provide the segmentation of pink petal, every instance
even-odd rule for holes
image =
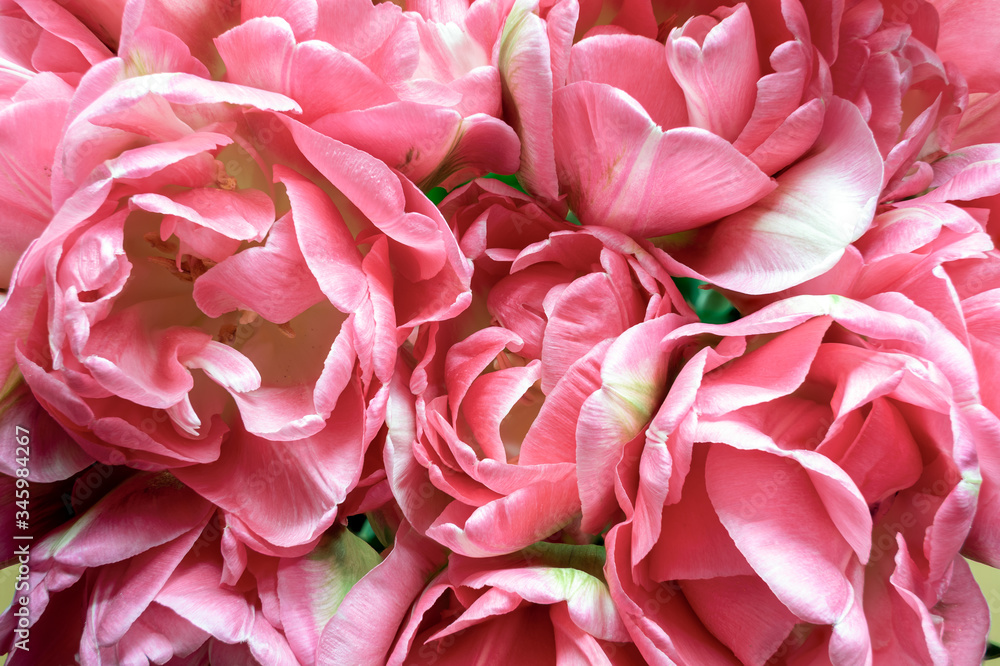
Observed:
[[[211,39],[239,22],[239,8],[235,6],[218,6],[210,2],[179,2],[175,0],[145,0],[126,5],[122,23],[122,31],[119,52],[128,52],[132,48],[136,33],[144,27],[154,27],[172,32],[186,44],[192,54],[203,62],[213,73],[221,74],[222,66]]]
[[[653,544],[648,562],[649,577],[656,581],[713,579],[724,577],[753,575],[754,571],[744,556],[737,548],[713,507],[706,486],[706,457],[710,446],[698,443],[694,449],[693,458],[679,502],[662,507],[662,520],[659,532],[660,538]],[[751,507],[757,496],[751,495],[744,499],[743,507]],[[674,537],[683,534],[683,539]]]
[[[611,85],[623,91],[637,101],[663,131],[688,125],[688,115],[683,91],[669,69],[662,44],[647,37],[623,35],[599,35],[582,40],[573,46],[569,82],[586,81]]]
[[[108,58],[112,55],[94,34],[84,27],[82,23],[65,8],[54,2],[43,0],[25,0],[20,5],[23,10],[32,20],[43,28],[45,32],[58,37],[76,47],[92,66]]]
[[[740,663],[724,645],[708,631],[691,608],[676,585],[644,585],[648,580],[634,581],[629,548],[633,536],[631,523],[626,522],[613,527],[606,536],[607,556],[605,571],[612,597],[635,644],[648,662],[660,666],[672,666],[678,663],[734,665]]]
[[[601,341],[618,336],[631,326],[641,323],[644,318],[643,305],[632,283],[632,279],[621,256],[608,254],[619,261],[622,272],[592,273],[574,281],[558,294],[558,298],[546,303],[547,322],[542,347],[543,378],[542,389],[546,393],[559,382],[569,367]],[[629,284],[620,284],[627,279]]]
[[[942,60],[956,63],[968,83],[970,92],[995,92],[1000,90],[1000,75],[992,65],[991,58],[1000,52],[1000,13],[993,4],[984,0],[976,0],[961,2],[957,0],[940,0],[933,3],[940,17],[941,28],[936,49]]]
[[[198,188],[185,191],[169,198],[158,194],[139,194],[130,198],[130,206],[157,213],[179,217],[212,230],[233,239],[263,241],[275,218],[273,202],[265,193],[254,189],[232,191],[210,188]]]
[[[923,466],[918,447],[901,413],[888,400],[876,399],[861,431],[842,456],[834,457],[834,452],[822,449],[818,451],[834,459],[853,479],[869,504],[873,504],[916,483],[920,477]]]
[[[242,642],[249,638],[254,622],[254,610],[241,593],[218,584],[221,571],[220,564],[207,558],[198,558],[192,553],[181,562],[156,596],[156,603],[168,608],[198,628],[226,642]]]
[[[17,260],[31,241],[40,235],[52,214],[49,180],[58,137],[57,133],[41,129],[61,126],[65,117],[67,104],[61,100],[49,99],[14,104],[0,111],[0,172],[0,179],[10,184],[0,192],[0,203],[6,211],[7,219],[0,229],[0,279],[0,285],[7,286]]]
[[[709,495],[720,519],[753,568],[785,605],[800,618],[817,624],[837,624],[845,616],[854,602],[853,590],[843,571],[853,554],[849,545],[844,541],[807,474],[793,463],[763,452],[740,451],[716,445],[709,453],[706,469],[706,480]],[[781,492],[771,493],[763,505],[746,509],[746,499],[763,490],[761,484],[771,480],[778,484]]]
[[[38,554],[51,553],[51,557],[61,563],[72,566],[95,567],[129,558],[173,540],[204,523],[213,510],[210,504],[189,489],[183,486],[167,472],[159,474],[137,474],[118,486],[87,512],[37,546]]]
[[[290,127],[296,143],[308,160],[370,220],[389,237],[409,249],[409,256],[399,256],[398,268],[410,279],[427,279],[436,275],[444,265],[446,260],[441,237],[444,231],[435,220],[422,214],[406,212],[409,194],[395,174],[383,163],[367,154],[340,142],[323,136],[304,126],[289,120],[284,120]],[[357,180],[356,173],[367,173],[366,179]]]
[[[829,104],[823,129],[811,156],[792,166],[779,177],[777,189],[753,205],[723,220],[689,248],[672,254],[713,283],[745,293],[758,294],[775,292],[817,276],[836,264],[847,246],[862,235],[870,226],[882,185],[882,161],[871,134],[855,106],[835,98]]]
[[[225,313],[240,309],[254,311],[273,323],[286,323],[320,301],[324,296],[316,279],[307,266],[294,233],[292,217],[286,215],[276,222],[270,232],[265,245],[248,248],[214,266],[196,280],[192,294],[199,308],[210,317],[218,317]]]
[[[732,649],[737,658],[744,664],[766,664],[780,647],[799,620],[773,594],[764,582],[755,576],[715,577],[703,580],[685,580],[680,584],[685,596],[705,624],[715,636]]]
[[[699,412],[706,415],[721,415],[748,405],[759,404],[790,393],[800,386],[807,374],[830,322],[821,318],[817,318],[796,327],[707,375],[701,384],[696,405]]]
[[[681,128],[662,132],[639,105],[625,93],[606,85],[578,81],[558,90],[554,96],[556,160],[561,184],[570,189],[570,205],[584,223],[605,225],[636,236],[651,237],[690,229],[743,208],[758,200],[775,187],[771,180],[726,141],[706,131],[694,128]]]
[[[316,435],[294,442],[274,442],[262,439],[242,430],[235,430],[216,463],[176,470],[180,479],[219,506],[236,515],[260,538],[277,546],[289,547],[311,541],[331,525],[337,514],[337,507],[360,474],[363,455],[361,436],[361,408],[353,391],[343,393],[331,420],[339,426],[329,426]],[[275,499],[267,502],[260,501],[261,493],[269,494]]]
[[[575,434],[581,411],[588,397],[601,387],[600,367],[613,340],[605,340],[592,348],[568,369],[563,378],[547,395],[537,416],[525,436],[520,448],[519,465],[529,465],[576,461],[577,443]]]
[[[277,571],[277,592],[280,602],[281,623],[291,648],[301,663],[313,663],[322,631],[339,607],[344,597],[357,582],[381,561],[373,549],[360,539],[342,528],[334,536],[324,535],[316,549],[306,557],[295,559],[281,559]]]
[[[799,107],[813,73],[813,50],[799,41],[791,41],[777,46],[770,57],[770,64],[774,72],[764,76],[758,81],[753,113],[734,144],[736,148],[745,154],[753,154]]]
[[[22,381],[6,391],[0,401],[0,427],[16,434],[0,443],[0,471],[13,478],[19,466],[17,462],[18,435],[25,435],[17,427],[30,428],[28,435],[30,458],[30,481],[44,483],[65,479],[81,471],[94,462],[93,458],[85,453],[55,420],[45,410],[31,391],[28,385]]]
[[[312,39],[318,19],[318,8],[316,0],[243,0],[240,7],[241,11],[241,22],[245,23],[256,17],[271,16],[283,18],[290,24],[297,40],[303,40]]]
[[[379,78],[366,66],[350,55],[319,41],[311,41],[295,46],[290,75],[290,96],[298,100],[303,100],[303,121],[308,123],[325,115],[369,108],[394,102],[398,98],[391,88]],[[322,85],[323,81],[332,82],[328,85]]]
[[[463,119],[455,110],[410,102],[397,102],[370,109],[330,114],[313,123],[313,128],[331,137],[361,149],[399,170],[411,180],[429,187],[450,183],[467,175],[478,176],[490,171],[505,173],[517,169],[517,140],[508,128],[500,129],[495,119],[480,116]],[[474,169],[470,174],[464,169]],[[486,151],[482,144],[490,146]]]
[[[986,144],[978,146],[971,146],[946,156],[934,164],[934,179],[931,184],[934,189],[919,200],[922,202],[935,202],[957,200],[965,201],[997,194],[1000,190],[1000,148],[995,144]]]
[[[285,94],[291,94],[290,77],[292,53],[295,46],[295,36],[287,22],[280,18],[267,17],[255,18],[247,20],[213,40],[220,56],[226,65],[226,78],[230,82]],[[269,57],[264,59],[258,55],[266,52]]]
[[[742,4],[731,10],[717,10],[714,16],[701,16],[691,19],[680,28],[675,28],[667,39],[666,56],[671,71],[685,94],[690,124],[713,132],[730,142],[737,138],[749,119],[754,107],[759,69],[753,22],[747,6]]]
[[[944,620],[944,629],[941,639],[954,663],[971,662],[978,660],[985,649],[983,636],[988,632],[990,609],[976,580],[973,576],[968,564],[962,557],[956,556],[954,562],[950,584],[940,600],[931,610]]]
[[[133,624],[146,610],[201,534],[211,515],[206,513],[203,522],[179,538],[113,565],[108,565],[101,568],[94,584],[88,616],[88,624],[98,645],[111,645],[122,640]]]
[[[383,562],[371,571],[349,591],[332,619],[328,622],[321,635],[316,654],[316,662],[323,664],[353,663],[360,666],[384,664],[398,629],[411,605],[429,581],[446,561],[445,551],[431,541],[420,536],[404,523],[396,534],[395,545]]]
[[[119,50],[119,56],[125,60],[127,71],[141,74],[183,72],[206,78],[211,78],[209,71],[201,61],[193,57],[188,46],[176,35],[166,30],[150,26],[143,26],[134,32],[128,50]]]
[[[813,146],[823,127],[825,106],[821,100],[814,99],[794,110],[778,127],[775,131],[756,147],[748,156],[764,173],[776,173],[804,155],[809,148]]]
[[[471,557],[484,557],[514,552],[550,536],[569,523],[580,510],[574,480],[569,473],[557,477],[553,474],[551,480],[544,480],[531,484],[476,509],[453,502],[427,530],[427,534],[452,550]]]
[[[602,387],[584,402],[576,429],[578,480],[583,509],[582,530],[599,534],[618,509],[614,498],[613,471],[625,445],[636,436],[640,435],[664,396],[669,360],[660,350],[660,340],[679,323],[676,315],[665,316],[630,328],[616,340],[608,351],[601,369]]]
[[[499,44],[498,64],[503,84],[504,106],[508,121],[517,133],[521,143],[521,164],[518,178],[532,194],[551,200],[558,198],[558,184],[556,179],[554,155],[551,140],[553,123],[552,100],[553,85],[549,42],[544,21],[531,11],[530,2],[515,2],[505,21]]]

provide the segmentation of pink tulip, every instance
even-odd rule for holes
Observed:
[[[372,156],[315,132],[284,114],[299,111],[296,103],[280,94],[177,72],[130,76],[130,61],[116,57],[94,66],[80,83],[56,155],[47,205],[55,212],[42,235],[21,259],[2,310],[2,377],[22,377],[36,399],[69,434],[85,455],[67,453],[62,443],[51,464],[79,465],[87,458],[149,470],[174,469],[181,480],[224,509],[243,543],[274,555],[314,543],[336,518],[336,508],[359,477],[366,447],[381,427],[397,344],[418,324],[452,316],[468,303],[468,271],[445,221],[413,184]],[[163,41],[182,62],[181,45]]]
[[[656,342],[666,331],[690,318],[690,311],[648,246],[612,230],[595,227],[579,229],[555,219],[531,199],[493,181],[480,181],[451,195],[442,205],[461,232],[461,246],[474,261],[473,304],[451,323],[428,327],[412,343],[413,367],[399,363],[388,405],[385,465],[393,494],[414,528],[455,551],[474,557],[505,553],[523,548],[560,530],[599,533],[615,510],[612,480],[602,461],[629,440],[650,415],[659,394],[652,387],[663,380],[667,360],[654,353]],[[594,393],[625,396],[625,404],[590,396]]]
[[[963,552],[988,563],[1000,562],[1000,542],[993,536],[994,508],[1000,472],[997,466],[1000,406],[993,385],[998,372],[995,361],[998,343],[993,332],[1000,324],[994,311],[1000,285],[1000,262],[987,228],[990,211],[962,201],[990,192],[1000,192],[1000,179],[990,164],[992,145],[984,144],[961,151],[934,162],[940,184],[922,196],[897,203],[877,216],[871,229],[853,244],[833,269],[788,291],[784,295],[834,293],[858,299],[869,299],[881,294],[901,294],[914,303],[913,316],[935,331],[936,346],[913,350],[932,359],[946,372],[956,391],[956,399],[975,419],[972,426],[979,434],[975,439],[983,484],[980,490],[977,516]],[[764,306],[770,298],[734,298],[745,312]]]
[[[882,160],[862,110],[835,96],[827,69],[835,57],[813,48],[809,41],[829,39],[817,25],[841,20],[839,16],[811,15],[797,2],[770,6],[742,3],[690,18],[668,32],[665,48],[644,31],[595,29],[572,47],[567,84],[554,93],[556,163],[561,188],[567,193],[570,206],[584,224],[598,224],[657,241],[677,262],[671,270],[744,293],[772,293],[818,275],[833,266],[849,244],[868,228],[882,187]],[[642,3],[622,4],[621,13],[638,18]],[[618,25],[638,26],[645,22],[634,18]],[[672,24],[660,25],[661,35]]]
[[[673,330],[663,339],[666,352],[688,358],[642,438],[635,438],[617,462],[618,494],[627,519],[608,534],[608,574],[612,593],[639,648],[650,662],[667,656],[680,663],[755,663],[824,659],[836,664],[890,663],[904,653],[916,662],[950,658],[959,663],[983,652],[988,612],[959,553],[974,521],[979,480],[975,451],[997,432],[987,411],[968,405],[975,378],[971,356],[928,314],[898,294],[885,294],[864,304],[835,296],[804,296],[781,301],[729,325],[694,324]],[[704,347],[705,334],[720,336],[714,346]]]

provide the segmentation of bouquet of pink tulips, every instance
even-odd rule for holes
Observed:
[[[0,0],[0,549],[15,598],[0,619],[0,647],[11,666],[391,665],[977,665],[987,652],[990,609],[967,560],[1000,568],[1000,176],[1000,0],[975,0]]]

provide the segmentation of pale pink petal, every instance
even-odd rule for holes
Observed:
[[[279,17],[285,19],[293,29],[296,39],[301,40],[307,40],[313,37],[318,19],[318,6],[316,0],[243,0],[240,5],[241,13],[241,22],[246,23],[252,18],[268,16]]]
[[[150,26],[142,26],[134,33],[128,50],[120,50],[118,55],[124,59],[127,73],[131,75],[141,75],[157,73],[183,72],[206,78],[211,78],[208,70],[202,62],[192,56],[187,45],[173,33],[163,29]]]
[[[1000,115],[997,110],[1000,106],[1000,91],[989,94],[970,95],[969,105],[962,115],[961,122],[956,134],[951,143],[951,149],[960,149],[967,146],[995,142],[1000,135]]]
[[[285,636],[269,623],[259,611],[255,616],[254,626],[247,642],[250,653],[255,661],[261,664],[274,664],[274,666],[302,666],[293,652]]]
[[[986,144],[977,146],[971,146],[946,156],[934,164],[934,179],[931,184],[934,190],[920,198],[920,202],[939,202],[955,200],[966,201],[997,194],[1000,190],[1000,147],[996,144]]]
[[[741,3],[731,10],[717,10],[713,16],[698,16],[671,32],[666,42],[666,58],[673,75],[684,91],[690,124],[713,132],[730,141],[737,139],[749,119],[754,107],[759,69],[753,22],[747,6]]]
[[[179,217],[233,239],[263,241],[275,218],[273,201],[264,193],[254,189],[232,191],[210,188],[196,188],[168,197],[156,194],[140,194],[130,198],[130,206],[157,213]]]
[[[313,664],[322,631],[339,607],[344,597],[357,582],[381,561],[375,551],[363,541],[343,528],[333,535],[325,535],[315,550],[306,557],[295,559],[281,559],[277,569],[277,592],[280,602],[281,623],[290,646],[301,663]]]
[[[561,184],[570,189],[570,205],[583,223],[608,226],[643,238],[688,230],[748,206],[775,188],[774,183],[726,141],[698,128],[679,128],[662,132],[643,109],[628,95],[607,85],[579,81],[557,91],[554,97],[556,159]]]
[[[434,575],[446,561],[445,551],[435,543],[422,537],[404,523],[396,534],[394,546],[386,558],[355,585],[347,594],[336,613],[323,630],[316,653],[316,662],[322,664],[354,663],[360,666],[377,666],[384,664],[397,631],[411,605]]]
[[[833,457],[834,452],[822,449],[817,449],[837,462],[853,479],[869,504],[873,504],[916,483],[921,475],[922,465],[919,449],[902,414],[886,399],[877,399],[872,404],[872,408],[861,431],[842,456]]]
[[[215,48],[212,40],[240,21],[239,5],[219,5],[207,1],[185,2],[178,0],[134,0],[126,5],[124,11],[119,52],[131,51],[137,32],[144,27],[153,27],[172,32],[186,44],[192,54],[204,63],[213,74],[221,75],[224,67]]]
[[[214,39],[215,46],[226,66],[226,79],[230,82],[284,94],[292,94],[290,81],[293,51],[295,47],[295,36],[290,25],[281,18],[263,17],[250,19]],[[268,58],[261,58],[260,53],[268,53]]]
[[[18,4],[32,20],[42,27],[45,32],[62,39],[76,47],[83,56],[93,65],[112,56],[105,45],[74,16],[59,3],[49,0],[22,0]]]
[[[569,82],[569,71],[572,47],[579,11],[579,4],[574,0],[561,0],[549,9],[545,19],[550,52],[550,59],[554,90]]]
[[[559,195],[552,141],[553,116],[552,105],[553,86],[550,49],[544,21],[532,12],[531,2],[523,0],[515,2],[507,17],[500,37],[498,63],[503,85],[504,104],[507,120],[517,133],[521,143],[521,165],[518,171],[519,180],[530,193],[548,200],[555,200]]]
[[[608,351],[601,368],[602,387],[584,401],[576,429],[579,490],[583,506],[582,530],[599,534],[618,509],[614,497],[613,480],[614,468],[626,443],[642,433],[664,396],[669,360],[660,350],[660,342],[665,335],[679,324],[680,317],[672,314],[634,326],[617,338]]]
[[[837,263],[848,244],[860,237],[871,224],[882,185],[882,161],[871,134],[855,106],[835,98],[829,104],[823,129],[811,156],[792,166],[779,177],[777,189],[744,210],[721,221],[688,249],[677,248],[673,255],[713,283],[745,293],[758,294],[778,291],[817,276]]]
[[[624,258],[610,252],[602,252],[602,261],[605,272],[588,274],[578,279],[559,292],[551,292],[544,304],[548,321],[545,330],[542,347],[543,378],[542,389],[546,393],[560,380],[568,368],[600,341],[618,336],[632,326],[642,322],[645,314],[641,294],[636,292],[632,276]]]
[[[544,539],[568,524],[579,511],[579,501],[574,481],[569,473],[550,479],[531,484],[476,509],[454,502],[441,514],[427,530],[427,534],[456,552],[472,557],[483,557],[513,552]]]
[[[49,180],[59,134],[49,129],[62,126],[66,111],[65,100],[43,99],[13,104],[0,112],[0,181],[8,183],[0,192],[0,203],[5,209],[5,221],[0,231],[0,285],[7,287],[17,260],[31,241],[40,235],[52,214]]]

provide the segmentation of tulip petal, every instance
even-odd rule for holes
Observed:
[[[723,446],[715,446],[710,450],[706,466],[706,481],[709,495],[720,519],[749,563],[775,594],[798,617],[817,624],[837,624],[847,614],[854,602],[854,592],[843,572],[853,553],[829,517],[823,502],[806,473],[790,461],[759,451],[739,451]],[[768,494],[767,502],[748,511],[738,508],[769,482],[781,491]]]
[[[683,27],[672,30],[666,42],[666,59],[675,78],[684,91],[691,125],[709,130],[729,141],[737,138],[751,116],[754,106],[759,69],[753,21],[746,5],[741,3],[731,10],[718,10],[711,16],[701,16],[690,19]],[[706,32],[707,23],[719,21]]]
[[[337,505],[343,501],[349,488],[358,480],[363,459],[361,406],[354,390],[343,393],[331,420],[336,426],[330,425],[315,435],[294,442],[274,442],[257,437],[242,429],[234,430],[216,462],[176,470],[179,478],[220,507],[236,515],[258,537],[278,547],[291,547],[312,541],[332,524],[337,515]]]
[[[280,603],[281,623],[291,648],[301,663],[313,663],[322,631],[339,607],[345,596],[358,581],[381,561],[376,552],[362,540],[345,529],[341,529],[334,536],[324,535],[316,549],[306,557],[280,560],[277,571],[277,592]]]
[[[848,245],[862,235],[871,224],[882,185],[882,160],[870,132],[856,107],[840,99],[832,99],[829,105],[823,128],[812,155],[792,166],[779,177],[777,189],[746,209],[728,217],[696,239],[687,239],[691,247],[678,247],[671,253],[712,283],[744,293],[755,294],[772,293],[815,277],[835,265]]]
[[[553,126],[552,95],[553,86],[550,49],[544,21],[532,11],[534,3],[530,0],[516,0],[507,17],[500,37],[498,62],[503,88],[504,106],[508,119],[521,141],[521,165],[518,172],[520,181],[529,192],[551,201],[557,199],[559,194],[551,139]]]
[[[662,132],[639,104],[625,93],[610,86],[579,81],[558,90],[554,96],[556,161],[561,184],[569,189],[571,207],[583,223],[608,226],[638,237],[652,237],[691,229],[752,204],[772,190],[776,185],[728,142],[702,129],[683,127]]]
[[[664,131],[689,124],[683,91],[674,78],[667,64],[662,44],[652,39],[636,35],[609,34],[589,37],[572,46],[569,83],[587,81],[611,85],[625,92],[639,103],[657,125]]]

